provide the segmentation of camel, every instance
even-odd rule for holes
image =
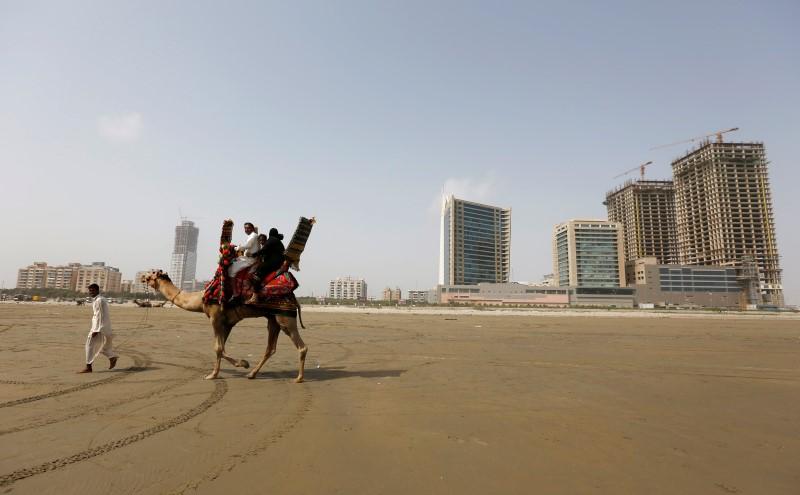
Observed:
[[[248,373],[247,378],[254,379],[264,364],[276,351],[277,340],[281,330],[287,334],[297,348],[299,355],[299,373],[294,381],[298,383],[303,382],[305,360],[308,350],[300,336],[296,317],[277,314],[272,310],[258,306],[242,305],[231,307],[222,307],[217,304],[203,304],[203,292],[186,292],[174,286],[167,274],[160,270],[142,276],[142,281],[165,296],[173,304],[187,311],[205,313],[211,322],[215,337],[216,360],[212,371],[204,379],[217,379],[220,369],[221,359],[224,359],[236,367],[249,368],[248,361],[235,359],[225,354],[225,343],[233,327],[244,318],[266,317],[268,322],[268,341],[264,356],[255,368]]]
[[[133,303],[139,307],[148,308],[162,308],[166,303],[166,301],[160,302],[152,302],[149,300],[140,301],[139,299],[133,299]]]

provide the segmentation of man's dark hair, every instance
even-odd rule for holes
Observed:
[[[255,229],[254,225],[250,222],[246,222],[242,225],[244,226],[248,226],[248,224],[251,228]]]
[[[90,289],[94,289],[98,291],[100,290],[99,284],[93,283],[86,288]]]
[[[262,239],[266,241],[268,239],[267,235],[263,234],[259,234],[257,238],[259,239],[257,240],[262,240]]]

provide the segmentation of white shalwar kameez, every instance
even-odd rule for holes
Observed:
[[[105,298],[99,295],[94,298],[92,303],[93,315],[92,322],[92,326],[87,337],[85,348],[86,352],[86,362],[88,365],[92,364],[97,355],[101,353],[110,359],[117,357],[112,345],[112,330],[108,304]]]
[[[260,250],[260,246],[258,242],[258,235],[256,232],[252,232],[244,243],[237,248],[243,250],[243,255],[236,258],[229,267],[228,274],[231,277],[235,277],[236,274],[243,269],[248,268],[255,263],[256,260],[254,256]]]

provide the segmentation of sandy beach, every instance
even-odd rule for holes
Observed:
[[[212,366],[212,333],[206,316],[173,308],[149,309],[111,305],[116,347],[121,356],[116,370],[106,370],[108,360],[100,355],[92,375],[79,375],[91,308],[52,304],[0,304],[0,492],[5,493],[158,494],[162,493],[391,494],[677,494],[800,494],[800,321],[797,317],[713,314],[679,318],[659,314],[526,312],[363,310],[306,307],[303,314],[307,329],[300,332],[309,348],[305,383],[295,384],[297,353],[286,336],[281,336],[277,352],[254,381],[225,362],[219,380],[202,380]],[[230,355],[257,363],[265,348],[265,321],[247,320],[235,328],[227,346]]]

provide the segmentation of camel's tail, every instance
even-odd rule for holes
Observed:
[[[301,306],[294,293],[291,294],[291,295],[294,302],[297,308],[298,318],[298,320],[302,329],[306,329],[306,328],[303,323],[302,319],[301,310]]]

